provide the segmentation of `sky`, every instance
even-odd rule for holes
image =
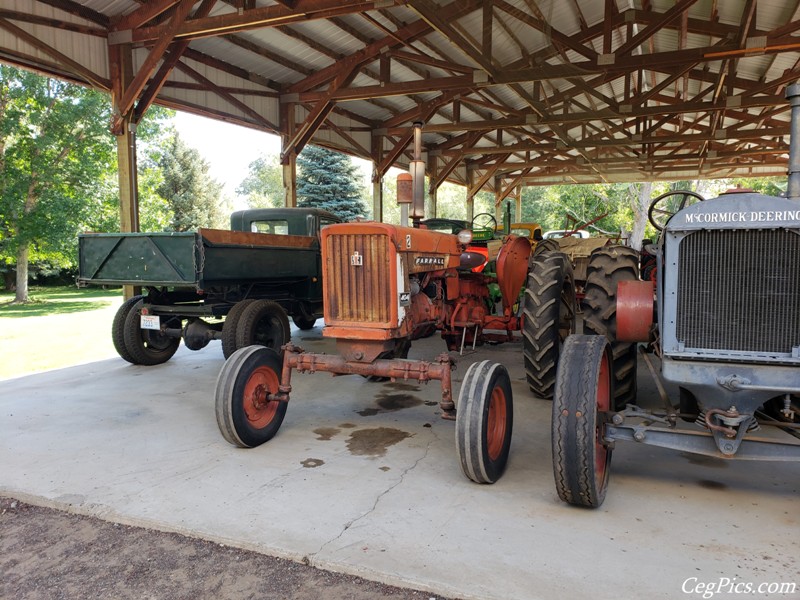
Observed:
[[[249,164],[263,154],[280,154],[280,140],[278,136],[208,118],[198,116],[182,111],[177,111],[174,123],[179,135],[187,145],[198,150],[201,155],[209,164],[211,177],[224,185],[225,194],[235,198],[235,190],[247,175]]]
[[[264,154],[280,154],[280,140],[278,136],[236,125],[195,115],[184,111],[177,111],[174,123],[180,136],[189,147],[196,148],[209,165],[211,177],[224,185],[224,194],[232,199],[236,197],[235,190],[248,174],[249,164]],[[370,162],[359,159],[354,159],[355,164],[360,167],[365,174],[365,184],[368,185],[371,169]]]

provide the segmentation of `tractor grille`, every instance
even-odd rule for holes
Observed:
[[[792,354],[792,348],[800,346],[800,235],[786,230],[709,230],[690,234],[680,243],[677,316],[676,330],[677,338],[686,348],[727,350],[740,352]]]
[[[390,319],[391,303],[391,281],[396,276],[390,260],[390,238],[383,234],[359,234],[330,235],[327,239],[326,258],[328,270],[327,274],[327,298],[329,313],[325,315],[326,320],[362,323],[388,323]],[[361,266],[355,266],[353,262],[361,262]],[[354,260],[354,256],[362,257]]]

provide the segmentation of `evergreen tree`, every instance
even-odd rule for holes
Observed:
[[[172,212],[170,229],[174,231],[188,231],[201,227],[224,228],[228,218],[223,209],[220,198],[222,185],[210,177],[208,163],[202,158],[197,150],[187,146],[176,132],[167,142],[158,161],[163,179],[157,189],[158,194],[167,201]]]
[[[315,146],[307,146],[296,159],[299,170],[297,181],[297,189],[298,205],[305,207],[315,207],[327,210],[347,221],[366,216],[367,210],[362,199],[358,182],[357,169],[346,155]]]

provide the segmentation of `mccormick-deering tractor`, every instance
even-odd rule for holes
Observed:
[[[290,396],[292,371],[358,375],[396,380],[441,381],[441,407],[443,418],[456,420],[456,444],[464,474],[476,482],[493,483],[502,473],[508,457],[513,421],[512,391],[508,374],[504,366],[486,360],[471,365],[464,376],[457,404],[453,400],[451,376],[455,361],[445,352],[431,362],[405,359],[416,330],[436,326],[451,351],[487,341],[509,341],[522,322],[542,329],[535,341],[540,352],[531,354],[526,364],[533,377],[552,388],[557,354],[561,341],[573,329],[574,301],[568,259],[556,253],[544,253],[533,264],[529,282],[540,281],[545,274],[554,279],[555,285],[529,285],[526,295],[538,309],[530,319],[519,318],[513,310],[528,274],[529,241],[509,235],[497,257],[497,281],[502,291],[503,314],[490,314],[487,283],[495,279],[470,270],[485,257],[464,251],[470,240],[469,230],[457,235],[374,222],[329,225],[322,231],[325,337],[336,339],[338,355],[308,353],[291,344],[284,346],[282,355],[270,349],[254,346],[235,352],[224,365],[216,385],[217,424],[226,440],[235,445],[252,448],[274,437],[282,423]]]
[[[552,413],[552,443],[556,488],[561,499],[572,504],[597,507],[604,501],[612,452],[616,441],[631,441],[724,459],[800,461],[800,443],[780,438],[781,432],[800,438],[800,426],[796,422],[800,392],[800,129],[800,85],[786,90],[792,105],[792,136],[790,149],[788,199],[739,190],[705,201],[695,192],[674,192],[656,198],[650,211],[651,223],[661,231],[656,254],[657,272],[646,281],[639,281],[637,256],[630,248],[605,247],[592,254],[586,288],[585,317],[595,335],[572,335],[565,341],[559,363]],[[640,353],[656,381],[663,409],[652,412],[635,406],[635,358]],[[662,363],[659,374],[645,348],[652,350]],[[678,388],[677,398],[670,399],[665,381]]]

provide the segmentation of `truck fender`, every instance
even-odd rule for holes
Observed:
[[[650,281],[620,281],[617,290],[616,336],[618,341],[627,342],[646,342],[650,340],[654,317],[654,284]]]

